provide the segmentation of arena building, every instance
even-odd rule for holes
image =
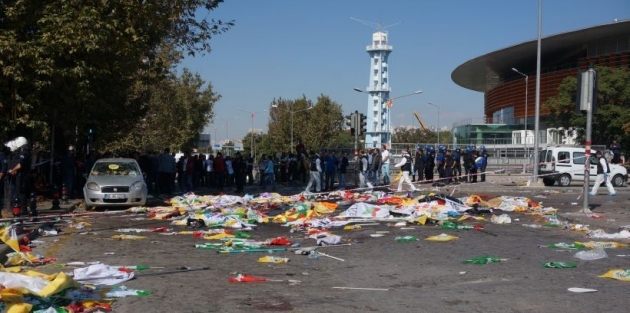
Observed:
[[[484,93],[484,116],[459,122],[453,125],[454,144],[464,145],[469,144],[482,145],[502,144],[509,146],[533,145],[534,139],[537,51],[537,40],[532,40],[485,54],[465,62],[456,68],[451,75],[452,80],[462,87]],[[552,35],[541,39],[540,115],[539,136],[541,144],[573,144],[573,138],[564,136],[559,132],[547,127],[549,113],[542,106],[548,98],[557,96],[559,86],[566,76],[577,76],[578,71],[587,69],[589,65],[625,68],[630,67],[630,19],[578,30]]]

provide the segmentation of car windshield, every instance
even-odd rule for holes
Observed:
[[[137,176],[140,172],[135,162],[125,161],[112,161],[110,162],[97,162],[94,166],[90,174],[92,175],[105,176]]]

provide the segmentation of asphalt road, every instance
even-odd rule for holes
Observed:
[[[616,257],[630,253],[629,249],[607,250],[609,258],[593,261],[581,261],[573,257],[574,252],[538,246],[562,242],[588,241],[582,233],[554,228],[529,228],[519,225],[534,223],[534,216],[509,212],[513,224],[500,225],[483,222],[486,232],[471,230],[444,230],[435,226],[413,226],[405,230],[387,223],[351,231],[333,229],[349,246],[321,248],[320,251],[345,260],[341,261],[325,257],[314,259],[288,252],[279,252],[272,255],[291,258],[290,263],[270,265],[256,261],[267,253],[218,254],[212,250],[195,249],[193,244],[208,242],[188,235],[165,236],[158,233],[140,233],[149,237],[143,240],[113,240],[114,230],[120,228],[144,228],[164,226],[179,231],[187,228],[170,225],[169,221],[133,220],[137,217],[122,213],[113,216],[83,219],[92,223],[91,228],[80,230],[89,234],[67,234],[76,230],[68,228],[63,236],[38,238],[44,242],[35,249],[35,253],[58,258],[60,262],[83,261],[100,261],[112,265],[146,264],[172,270],[183,266],[210,268],[203,271],[139,277],[125,283],[126,287],[151,290],[153,294],[146,297],[131,297],[117,300],[114,305],[114,312],[421,312],[628,312],[627,295],[628,283],[596,277],[611,269],[630,269],[630,257]],[[472,193],[498,195],[524,195],[561,210],[577,210],[573,204],[580,191],[578,186],[552,195],[544,189],[524,189],[504,184],[463,185],[454,191],[454,196],[464,196]],[[284,236],[305,246],[315,245],[315,241],[302,233],[290,233],[288,229],[276,224],[263,224],[252,232],[256,240]],[[276,280],[300,280],[299,285],[286,282],[231,283],[227,280],[237,273],[261,276]],[[486,255],[509,260],[485,265],[466,265],[461,262],[468,258]],[[601,200],[607,205],[626,205],[630,191],[620,187],[617,198]],[[543,264],[550,261],[576,262],[578,268],[558,269],[543,268]],[[458,240],[447,242],[429,242],[423,238],[443,233],[459,236]],[[421,240],[416,242],[396,243],[394,237],[411,234]],[[566,291],[571,287],[594,288],[599,292],[579,294]],[[374,288],[387,290],[366,290],[340,289],[333,287]],[[378,231],[390,231],[385,237],[371,238]],[[444,187],[441,192],[452,193],[454,187]]]

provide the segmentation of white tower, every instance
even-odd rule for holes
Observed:
[[[388,33],[382,30],[378,30],[372,34],[372,43],[365,48],[370,56],[370,65],[369,84],[366,90],[368,94],[368,101],[366,117],[366,134],[365,141],[366,147],[371,147],[380,148],[382,143],[391,143],[391,138],[390,107],[388,106],[390,87],[388,64],[388,57],[393,49],[392,45],[388,45]]]

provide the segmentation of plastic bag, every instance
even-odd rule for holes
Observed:
[[[492,215],[491,220],[492,223],[497,224],[509,224],[511,223],[511,219],[509,215],[505,214],[499,215],[501,216]]]
[[[582,260],[595,260],[609,257],[602,247],[596,247],[591,250],[579,251],[573,256]]]
[[[577,266],[578,265],[574,263],[556,262],[550,262],[543,264],[544,269],[545,268],[576,268]]]
[[[263,256],[258,259],[258,262],[263,263],[274,263],[279,264],[283,263],[287,263],[291,260],[288,258],[286,258],[274,256]]]
[[[588,248],[591,248],[600,247],[604,249],[609,249],[627,247],[629,246],[626,244],[615,242],[592,241],[591,241],[587,242],[583,242],[585,243],[580,242],[576,242],[576,244],[581,244]]]

